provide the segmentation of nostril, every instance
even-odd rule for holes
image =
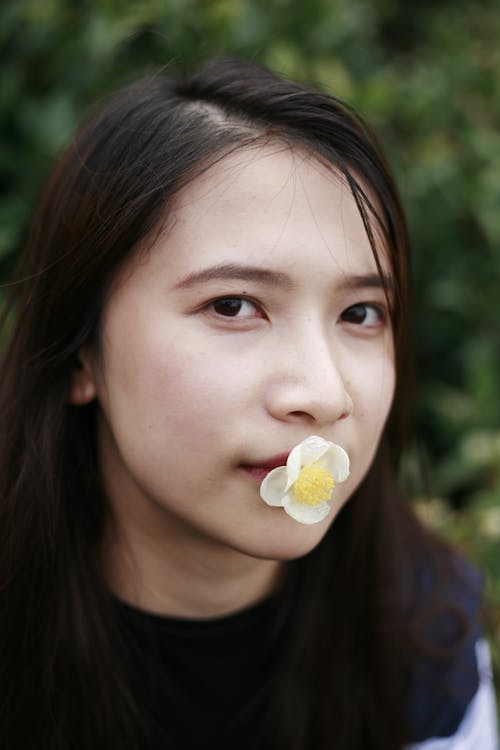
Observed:
[[[289,412],[289,417],[294,417],[303,421],[307,420],[312,422],[315,421],[313,415],[306,411],[301,411],[298,410]]]

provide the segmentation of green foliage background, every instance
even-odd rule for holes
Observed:
[[[414,255],[418,396],[417,421],[419,444],[407,460],[406,475],[418,509],[426,519],[463,548],[485,573],[487,599],[486,617],[496,668],[500,673],[500,400],[497,387],[500,367],[500,10],[496,0],[425,0],[411,4],[398,0],[112,0],[3,0],[0,12],[0,280],[6,278],[16,256],[37,195],[58,151],[68,140],[86,107],[111,89],[155,68],[192,65],[214,55],[238,55],[257,59],[285,75],[317,84],[354,105],[376,129],[396,173],[409,217]],[[424,486],[417,478],[416,464],[423,459],[429,481]]]

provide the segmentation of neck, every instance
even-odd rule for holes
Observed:
[[[276,587],[282,567],[280,562],[253,558],[238,551],[199,539],[190,540],[183,534],[168,535],[168,539],[157,539],[136,527],[127,533],[116,524],[108,530],[104,545],[103,565],[108,584],[115,595],[132,606],[161,615],[191,618],[210,618],[226,615],[248,607],[267,597]]]

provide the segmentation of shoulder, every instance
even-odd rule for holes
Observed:
[[[412,744],[407,747],[416,750],[497,750],[495,704],[488,647],[483,637],[480,619],[482,580],[478,572],[461,557],[454,554],[449,558],[444,575],[429,564],[421,566],[418,576],[417,600],[412,627],[416,656],[414,660],[409,687],[408,716]]]
[[[497,720],[491,668],[488,645],[481,639],[476,642],[475,648],[478,677],[477,687],[471,699],[457,711],[457,703],[453,699],[451,707],[446,705],[446,698],[439,710],[438,725],[435,731],[427,731],[428,738],[407,746],[405,750],[498,750]],[[453,725],[452,734],[448,732]]]

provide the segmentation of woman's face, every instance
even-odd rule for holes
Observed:
[[[337,497],[346,502],[369,468],[390,409],[395,381],[393,347],[387,304],[366,232],[351,194],[338,177],[309,155],[279,146],[241,150],[223,159],[180,193],[168,229],[145,254],[138,254],[116,281],[105,310],[102,327],[102,351],[96,360],[88,352],[73,387],[72,399],[78,404],[96,397],[100,406],[98,425],[102,477],[119,526],[126,530],[135,528],[166,554],[189,540],[192,549],[210,547],[235,550],[255,558],[283,560],[303,555],[317,544],[335,518],[310,526],[300,525],[281,510],[267,506],[258,495],[265,462],[282,455],[312,433],[342,445],[351,458],[351,478],[334,489]]]

